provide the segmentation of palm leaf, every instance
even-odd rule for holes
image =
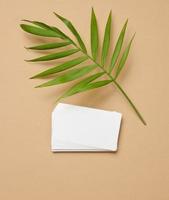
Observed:
[[[119,36],[118,40],[116,44],[115,49],[112,56],[111,63],[109,70],[109,73],[111,73],[115,65],[121,50],[123,42],[126,29],[128,21],[129,20],[127,20],[124,25]]]
[[[76,38],[82,50],[86,53],[87,51],[83,41],[82,40],[79,34],[73,25],[70,21],[54,12],[55,15],[65,24],[74,35]]]
[[[29,47],[26,49],[37,50],[48,50],[66,46],[68,45],[72,45],[73,49],[63,51],[49,54],[33,59],[27,61],[31,62],[44,61],[48,61],[70,56],[75,53],[75,58],[65,62],[61,64],[48,69],[30,78],[37,78],[46,77],[50,75],[53,75],[51,80],[36,87],[45,87],[60,84],[66,83],[70,81],[73,81],[84,76],[90,72],[97,67],[101,72],[96,73],[85,78],[80,81],[74,85],[63,94],[59,99],[61,99],[82,92],[101,87],[106,85],[110,83],[114,84],[119,91],[126,99],[144,125],[146,125],[145,121],[136,107],[132,101],[127,94],[116,80],[123,68],[126,62],[134,36],[133,36],[128,45],[124,51],[117,65],[114,77],[112,74],[112,71],[116,65],[118,59],[121,52],[125,34],[128,20],[126,21],[120,33],[113,52],[110,65],[107,69],[106,64],[108,60],[109,49],[111,37],[111,11],[107,20],[104,33],[104,37],[101,52],[101,59],[100,59],[98,58],[99,46],[99,38],[97,21],[94,9],[92,9],[90,27],[91,51],[91,55],[88,54],[84,43],[82,40],[80,35],[77,30],[74,26],[71,21],[55,13],[55,14],[68,28],[73,34],[77,40],[78,44],[66,34],[62,32],[59,28],[37,21],[23,20],[33,25],[23,24],[20,25],[23,30],[28,33],[44,37],[53,37],[62,39],[60,42],[47,43]],[[85,66],[79,66],[74,69],[70,69],[88,60],[93,63]],[[104,78],[98,82],[94,80],[104,75],[109,79]],[[75,52],[81,52],[82,56],[76,55]],[[59,72],[65,72],[62,74],[57,75],[58,71]],[[101,60],[100,64],[97,60]]]
[[[70,50],[64,51],[56,53],[48,54],[48,55],[36,58],[35,59],[27,60],[25,61],[31,62],[46,61],[54,60],[57,59],[72,55],[73,54],[79,51],[78,49],[72,49]]]
[[[135,33],[134,35],[130,41],[123,54],[118,65],[117,70],[115,76],[115,80],[119,75],[124,66],[128,56],[132,42],[135,36]]]
[[[37,50],[47,50],[54,49],[62,47],[64,47],[71,44],[71,42],[69,41],[65,42],[61,42],[51,43],[42,44],[35,46],[30,47],[26,47],[26,49]]]
[[[108,17],[105,30],[103,44],[102,51],[101,64],[104,66],[107,56],[110,44],[110,40],[111,28],[112,19],[111,18],[111,10],[109,16],[110,17]]]
[[[89,58],[86,56],[81,56],[83,57],[79,57],[75,59],[68,61],[62,64],[57,66],[44,71],[32,77],[31,78],[31,79],[35,78],[39,78],[51,75],[56,73],[61,72],[65,70],[69,69],[87,60]]]
[[[91,50],[94,61],[95,60],[97,59],[98,51],[99,42],[98,35],[98,29],[96,17],[94,11],[93,7],[92,9],[91,20]]]
[[[92,71],[92,70],[96,68],[97,65],[94,64],[94,65],[85,66],[80,68],[71,70],[66,73],[63,75],[59,76],[54,79],[42,84],[38,86],[35,87],[44,87],[51,86],[59,84],[68,83],[66,82],[72,81],[81,77]]]

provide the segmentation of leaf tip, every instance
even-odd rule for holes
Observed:
[[[59,19],[63,19],[60,15],[55,12],[53,12],[55,16],[59,18]]]
[[[39,85],[37,86],[33,87],[35,88],[41,88],[43,86]]]
[[[25,22],[32,23],[33,21],[25,19],[23,19],[20,21]]]
[[[93,6],[92,9],[92,13],[95,17],[95,11]]]
[[[53,13],[53,14],[57,16],[57,14],[54,10]]]
[[[20,26],[23,30],[25,25],[24,24],[20,24]]]
[[[135,37],[136,33],[137,32],[135,32],[132,37],[130,41],[130,46]]]
[[[25,49],[28,50],[31,48],[29,47],[24,46]]]
[[[136,35],[136,32],[135,32],[132,37],[132,41],[135,37]]]
[[[31,62],[33,60],[28,60],[26,59],[23,61],[27,62]]]
[[[64,96],[61,96],[57,98],[55,102],[55,104],[58,104],[59,102],[63,97]]]
[[[92,7],[92,14],[95,18],[95,14],[94,7]]]
[[[35,79],[36,77],[37,76],[33,76],[28,79]]]
[[[129,19],[128,21],[128,17],[125,22],[125,26],[127,26]]]

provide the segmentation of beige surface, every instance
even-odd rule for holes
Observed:
[[[0,102],[0,199],[5,200],[35,200],[58,199],[63,200],[94,199],[137,200],[169,200],[169,194],[169,108],[168,104],[169,100],[169,55],[169,0],[146,0],[138,1],[132,0],[124,1],[106,0],[108,1],[88,0],[84,1],[76,0],[67,1],[63,0],[50,1],[34,0],[25,1],[17,0],[0,0],[1,38],[1,80],[0,89],[1,93]],[[52,14],[54,10],[71,19],[80,31],[85,41],[89,41],[89,28],[90,8],[94,5],[100,26],[100,33],[103,33],[104,24],[109,10],[112,7],[114,31],[114,39],[118,38],[117,34],[126,18],[129,17],[129,23],[127,39],[136,31],[137,33],[127,65],[119,80],[128,93],[133,99],[147,120],[148,126],[144,128],[124,98],[116,91],[110,87],[69,98],[65,102],[122,112],[124,116],[120,140],[120,147],[118,153],[64,153],[54,154],[50,152],[50,139],[51,123],[50,118],[56,96],[61,93],[63,87],[36,90],[32,87],[40,82],[36,80],[27,80],[30,76],[46,67],[39,64],[24,63],[23,59],[32,57],[36,55],[25,50],[23,46],[33,43],[34,39],[21,31],[19,27],[20,19],[24,18],[41,20],[53,24],[58,22]],[[57,23],[62,27],[61,23]]]

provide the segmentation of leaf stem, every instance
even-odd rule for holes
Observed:
[[[147,125],[144,119],[134,104],[126,93],[118,83],[114,80],[113,82],[115,85],[119,90],[125,97],[128,101],[131,106],[134,110],[137,115],[144,125]]]

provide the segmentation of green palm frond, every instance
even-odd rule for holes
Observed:
[[[39,44],[30,47],[26,47],[26,49],[37,50],[41,52],[47,50],[53,50],[57,49],[58,51],[54,53],[46,53],[46,55],[26,61],[31,62],[41,62],[50,61],[66,57],[69,58],[65,63],[65,61],[59,65],[54,66],[31,77],[31,79],[38,78],[45,78],[52,75],[52,79],[49,81],[37,86],[38,88],[52,86],[65,83],[76,80],[83,77],[90,73],[89,75],[78,82],[69,89],[62,95],[57,99],[59,100],[75,94],[102,87],[109,84],[114,84],[118,90],[122,93],[145,126],[146,123],[142,116],[134,104],[120,85],[117,81],[117,79],[123,68],[127,59],[134,36],[132,38],[127,46],[122,53],[121,53],[126,30],[128,21],[128,19],[125,23],[120,33],[111,58],[110,62],[109,62],[108,57],[111,38],[111,34],[112,22],[111,11],[108,17],[105,28],[103,41],[101,51],[101,57],[99,60],[99,39],[98,24],[96,16],[93,8],[92,8],[90,25],[91,55],[87,52],[86,46],[81,37],[79,33],[71,21],[59,15],[54,12],[55,16],[64,23],[69,30],[70,30],[77,42],[77,43],[71,38],[60,30],[59,28],[37,21],[23,20],[23,22],[20,26],[24,31],[33,35],[44,37],[50,37],[58,39],[54,42]],[[62,47],[66,48],[68,45],[70,49],[64,50],[58,50]],[[93,62],[91,64],[83,64],[87,61]],[[96,72],[95,69],[97,69],[101,72]],[[103,80],[98,80],[101,76]],[[74,58],[70,57],[74,54]],[[110,65],[106,66],[108,62]]]

